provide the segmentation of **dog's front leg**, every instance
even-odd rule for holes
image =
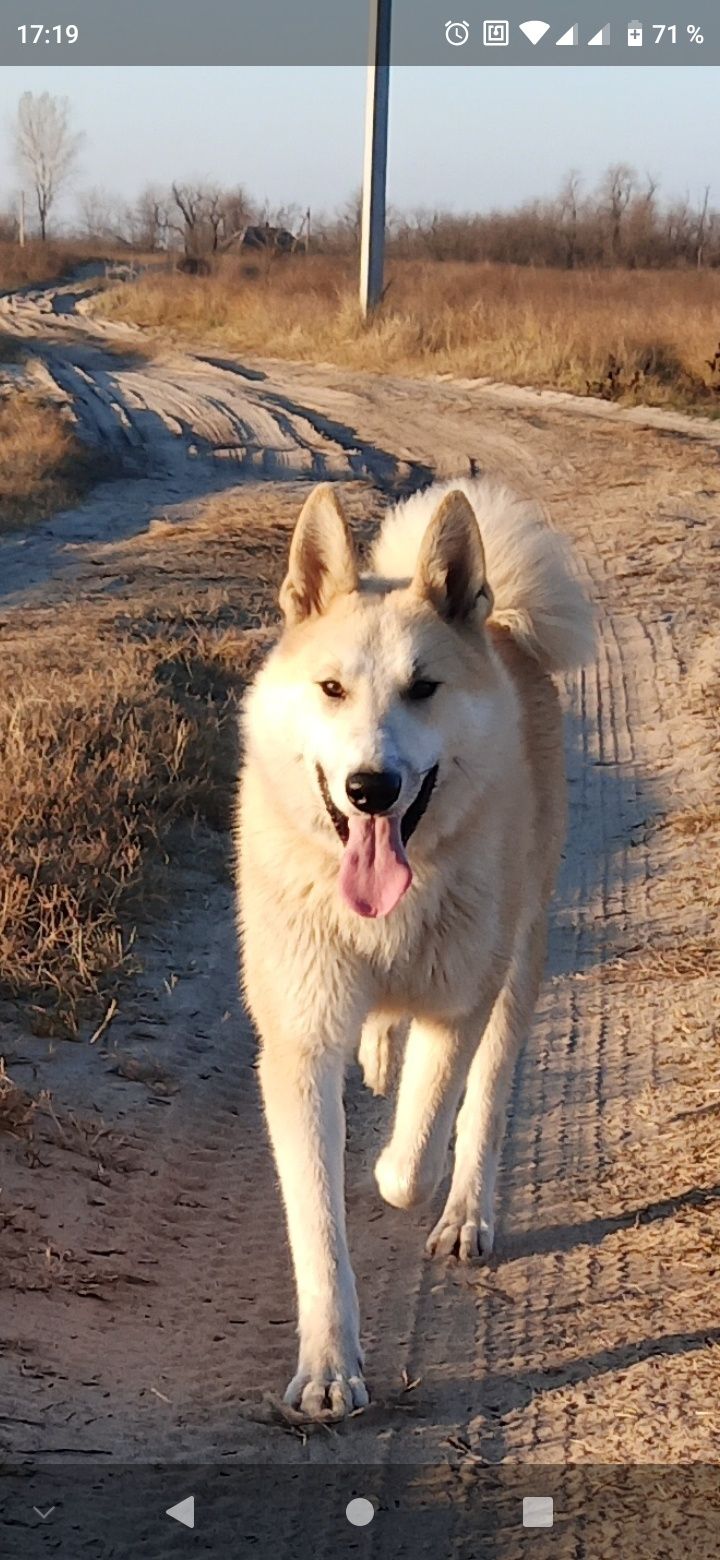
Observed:
[[[265,1107],[285,1204],[298,1298],[299,1322],[299,1365],[285,1395],[287,1402],[314,1417],[327,1413],[337,1417],[369,1402],[363,1379],[356,1288],[347,1246],[344,1199],[345,1118],[343,1105],[344,1047],[324,1044],[296,1046],[270,1041],[263,1045],[260,1070]]]
[[[456,1021],[436,1019],[413,1022],[406,1047],[398,1094],[392,1137],[375,1164],[375,1175],[381,1196],[394,1207],[407,1208],[430,1199],[445,1171],[450,1139],[460,1098],[464,1089],[473,1051],[487,1021],[494,996],[493,990],[488,992],[473,1014]]]

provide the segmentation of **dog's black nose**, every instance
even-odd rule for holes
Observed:
[[[346,794],[356,808],[369,814],[381,814],[387,812],[396,801],[400,793],[402,782],[401,776],[392,771],[358,771],[349,775],[346,784]]]

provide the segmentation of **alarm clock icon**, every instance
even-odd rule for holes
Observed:
[[[461,46],[467,42],[469,35],[469,24],[465,21],[450,21],[446,22],[445,35],[448,43],[454,46]]]

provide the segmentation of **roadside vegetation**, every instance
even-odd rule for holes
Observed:
[[[221,258],[207,277],[148,270],[135,285],[111,289],[99,297],[94,309],[103,316],[132,323],[150,333],[217,345],[236,352],[340,364],[369,371],[481,377],[598,396],[629,404],[667,405],[713,413],[720,404],[720,271],[612,270],[589,271],[450,261],[390,260],[384,303],[368,325],[358,311],[355,263],[342,257],[288,255],[265,267],[237,258]]]
[[[71,272],[87,258],[82,245],[71,245],[59,241],[44,243],[36,239],[30,241],[22,248],[15,239],[1,236],[3,226],[10,232],[6,224],[0,223],[0,293],[14,291],[27,286],[41,285]]]
[[[43,519],[79,500],[92,481],[96,464],[76,436],[69,420],[58,408],[29,390],[13,387],[0,400],[0,533]],[[6,354],[0,337],[0,364],[12,359],[12,342]]]
[[[132,955],[131,922],[125,918],[143,881],[145,911],[153,904],[145,871],[148,853],[162,860],[169,822],[197,807],[208,780],[210,726],[204,706],[199,703],[194,719],[179,706],[163,675],[176,652],[166,644],[123,632],[116,634],[93,613],[63,610],[57,616],[57,628],[35,623],[28,637],[3,643],[0,742],[4,757],[0,780],[0,826],[4,841],[0,867],[0,995],[24,1006],[37,1033],[75,1035],[83,1018],[97,1012],[97,1001]],[[204,649],[188,635],[188,664]]]

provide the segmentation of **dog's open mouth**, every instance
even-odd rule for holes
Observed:
[[[426,810],[437,779],[438,771],[437,763],[426,774],[422,784],[415,798],[401,820],[401,835],[403,844],[407,844]]]
[[[348,817],[336,807],[332,799],[326,777],[319,763],[316,770],[321,793],[326,809],[339,837],[344,844],[348,843],[349,833]]]
[[[340,891],[352,909],[367,918],[387,915],[404,895],[412,881],[412,871],[408,862],[405,847],[425,812],[437,779],[438,765],[428,771],[416,796],[404,816],[372,815],[345,815],[333,802],[323,769],[317,764],[318,783],[326,809],[336,831],[345,848],[340,877]]]

